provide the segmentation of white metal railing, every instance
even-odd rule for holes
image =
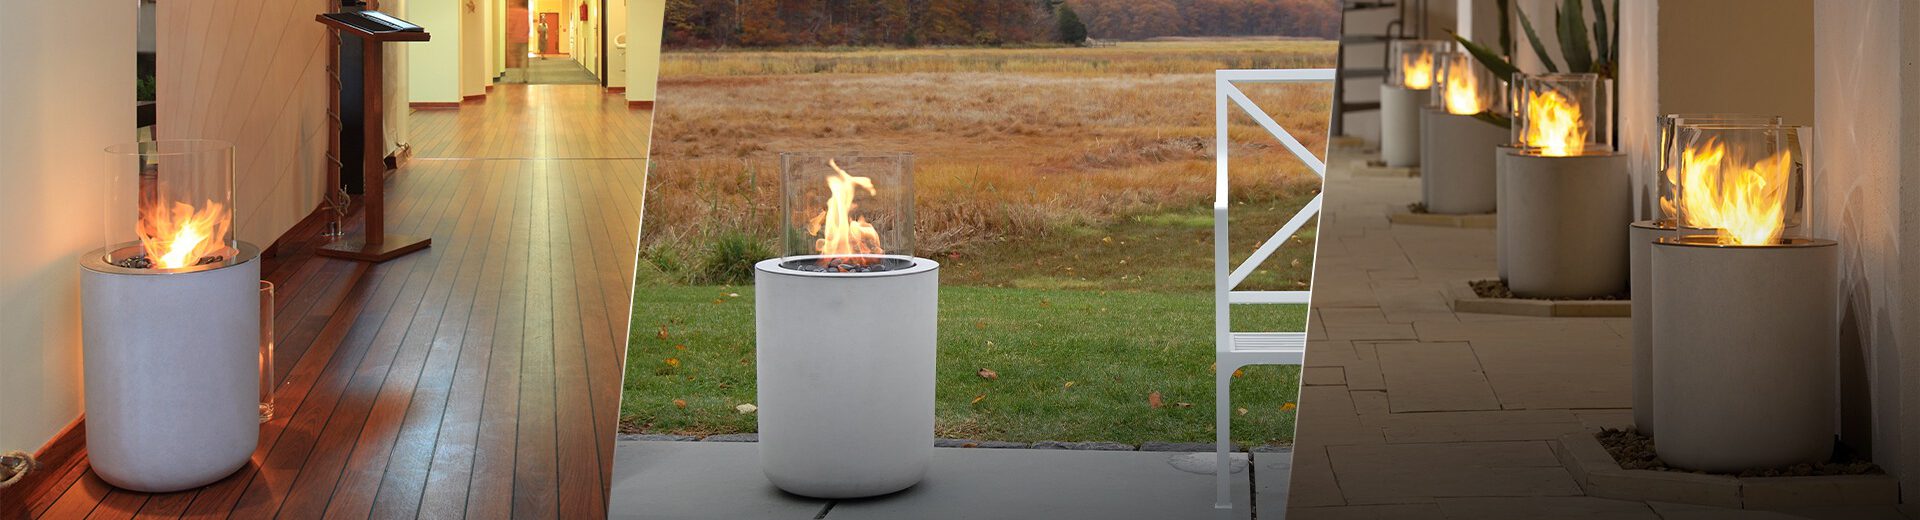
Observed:
[[[1304,356],[1305,332],[1232,333],[1230,316],[1231,304],[1309,304],[1311,291],[1235,291],[1239,285],[1320,211],[1323,194],[1317,194],[1237,268],[1232,268],[1229,253],[1229,183],[1230,119],[1235,105],[1324,180],[1326,164],[1305,147],[1237,87],[1235,83],[1300,83],[1333,82],[1335,69],[1288,69],[1284,70],[1216,70],[1216,190],[1214,204],[1216,380],[1216,509],[1232,509],[1231,482],[1230,388],[1233,372],[1249,364],[1300,364]]]

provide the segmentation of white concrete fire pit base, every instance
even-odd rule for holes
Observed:
[[[1487,214],[1496,211],[1495,158],[1490,152],[1500,147],[1509,138],[1509,130],[1466,115],[1455,115],[1439,109],[1423,109],[1420,147],[1423,196],[1427,212],[1437,214]]]
[[[1673,235],[1676,231],[1670,226],[1663,226],[1651,219],[1630,223],[1629,232],[1631,314],[1633,349],[1632,401],[1634,426],[1639,432],[1649,437],[1655,436],[1655,421],[1653,417],[1652,366],[1652,325],[1651,256],[1652,242],[1659,237]]]
[[[868,273],[815,273],[782,267],[782,258],[756,264],[756,301],[759,446],[763,472],[777,487],[794,494],[820,498],[856,498],[892,493],[917,484],[927,472],[933,448],[935,359],[937,327],[938,264],[928,259],[889,255],[881,258],[903,265],[891,271]],[[787,257],[787,261],[813,263],[810,257]]]
[[[1706,242],[1673,243],[1664,240],[1652,246],[1653,411],[1659,433],[1655,445],[1661,459],[1676,467],[1718,472],[1819,462],[1829,460],[1834,440],[1836,413],[1837,321],[1836,306],[1838,247],[1834,241],[1804,240],[1781,246],[1719,246]]]
[[[1420,147],[1420,115],[1428,90],[1411,90],[1382,84],[1380,96],[1381,129],[1380,150],[1382,160],[1387,167],[1408,167],[1420,165],[1421,152]]]
[[[1568,299],[1597,297],[1618,294],[1628,288],[1627,225],[1633,222],[1627,156],[1617,153],[1556,157],[1519,153],[1511,155],[1505,171],[1508,193],[1500,209],[1507,232],[1505,251],[1508,286],[1515,295],[1531,298]]]
[[[1497,277],[1503,281],[1508,280],[1507,258],[1510,247],[1507,241],[1509,233],[1513,226],[1508,220],[1509,211],[1499,211],[1497,209],[1511,207],[1508,199],[1509,172],[1514,168],[1511,164],[1518,148],[1510,146],[1501,146],[1492,151],[1495,168],[1496,202],[1496,255]]]
[[[260,263],[257,249],[242,242],[236,265],[191,272],[122,268],[105,263],[103,248],[82,257],[84,365],[86,441],[90,466],[103,480],[117,487],[144,492],[172,492],[216,482],[245,465],[258,444],[259,418]]]

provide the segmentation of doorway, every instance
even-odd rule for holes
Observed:
[[[501,28],[505,33],[502,38],[509,43],[504,50],[507,70],[499,82],[521,84],[603,84],[604,25],[602,0],[505,0],[508,21]]]

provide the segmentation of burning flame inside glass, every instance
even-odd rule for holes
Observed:
[[[1558,90],[1550,90],[1528,92],[1525,106],[1526,116],[1526,126],[1523,143],[1527,147],[1537,149],[1540,155],[1558,157],[1578,155],[1584,153],[1589,131],[1581,124],[1582,108],[1566,95]]]
[[[1403,53],[1400,62],[1403,87],[1414,90],[1424,90],[1432,87],[1434,80],[1434,55],[1422,47],[1415,52]]]
[[[876,261],[871,255],[883,254],[879,231],[863,217],[853,217],[856,193],[864,190],[868,196],[878,195],[871,178],[850,175],[833,160],[829,159],[828,164],[836,174],[826,178],[830,194],[824,210],[808,222],[808,235],[818,236],[814,244],[815,252],[823,256],[818,263],[822,265],[846,264],[869,265]]]
[[[206,200],[199,209],[182,201],[171,204],[154,203],[142,208],[137,227],[137,232],[145,254],[155,268],[169,269],[187,267],[224,259],[228,255],[227,246],[219,238],[226,236],[228,224],[231,219],[223,205]]]
[[[1785,215],[1790,192],[1789,181],[1794,169],[1793,156],[1786,151],[1778,151],[1751,163],[1734,158],[1747,156],[1750,151],[1710,137],[1699,143],[1690,143],[1682,152],[1681,167],[1677,169],[1684,226],[1717,230],[1721,243],[1735,245],[1764,245],[1777,243],[1781,239],[1785,226]]]

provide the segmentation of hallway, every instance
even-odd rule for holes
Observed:
[[[600,80],[573,58],[563,55],[528,57],[526,70],[522,71],[509,70],[506,74],[504,83],[516,83],[534,85],[576,84],[598,85]]]
[[[30,517],[58,518],[193,517],[391,518],[434,517],[594,518],[604,515],[629,311],[651,112],[627,109],[625,101],[594,86],[498,86],[483,104],[414,113],[414,158],[387,176],[389,230],[433,236],[433,247],[380,265],[317,257],[323,218],[309,218],[280,240],[262,275],[278,285],[279,415],[264,425],[252,462],[230,477],[200,489],[164,495],[114,490],[86,468],[84,452],[43,463],[55,476],[25,495]]]

